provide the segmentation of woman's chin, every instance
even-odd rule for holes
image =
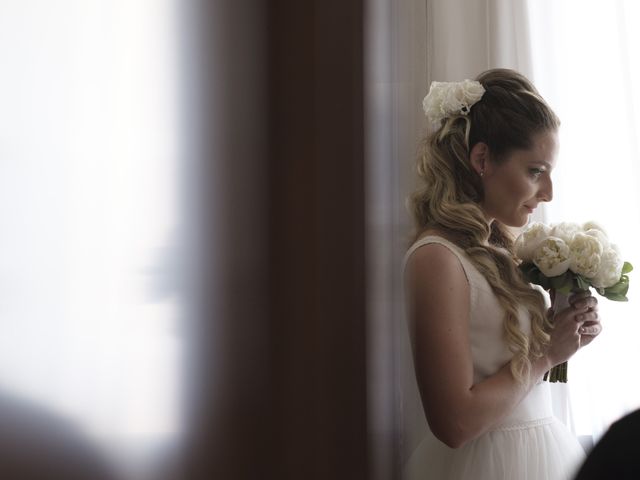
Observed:
[[[498,219],[500,222],[506,226],[514,228],[521,228],[525,226],[529,223],[529,215],[524,216],[518,215],[520,216],[510,218],[502,220]]]

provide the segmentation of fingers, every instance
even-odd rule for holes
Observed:
[[[570,299],[570,303],[574,309],[579,310],[597,309],[598,302],[596,298],[587,293],[576,294],[576,295]]]
[[[591,296],[591,292],[589,291],[584,291],[586,292],[571,293],[569,296],[568,300],[571,305],[573,305],[578,302],[582,301]]]
[[[573,302],[572,307],[575,313],[574,320],[580,324],[578,333],[582,335],[592,336],[595,337],[600,333],[601,329],[599,318],[597,301],[596,297],[583,295]]]
[[[602,325],[597,318],[597,312],[595,320],[586,321],[578,324],[577,334],[579,335],[579,339],[580,347],[583,347],[591,343],[602,331]]]
[[[571,295],[569,299],[570,307],[565,309],[558,315],[554,315],[554,320],[555,328],[560,330],[564,329],[565,333],[577,340],[580,347],[587,345],[597,336],[602,332],[602,326],[599,319],[597,299],[588,292],[582,292]]]
[[[578,323],[599,321],[599,317],[597,301],[594,301],[590,299],[584,299],[561,312],[561,314],[556,317],[556,321],[563,319],[571,319]]]
[[[583,310],[583,313],[575,313],[574,320],[581,323],[588,322],[599,322],[599,313],[595,310]]]
[[[582,330],[582,332],[578,334],[580,335],[579,338],[580,348],[590,344],[602,331],[602,327],[599,323],[596,325],[586,326],[580,327],[579,332]]]
[[[587,306],[590,304],[585,303],[579,311],[580,313],[576,312],[574,319],[578,324],[578,334],[585,335],[596,336],[601,332],[602,328],[597,309],[597,304],[595,308]]]
[[[585,325],[583,324],[580,328],[579,326],[578,332],[580,335],[587,336],[592,336],[594,337],[600,334],[602,330],[602,325],[599,323],[591,325]]]

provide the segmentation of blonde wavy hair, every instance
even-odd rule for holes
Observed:
[[[547,318],[544,296],[523,280],[513,253],[513,237],[506,227],[495,219],[489,227],[480,205],[484,195],[482,182],[470,162],[470,151],[476,143],[483,142],[488,146],[491,160],[498,164],[504,162],[510,153],[517,149],[531,149],[534,135],[543,132],[556,131],[560,124],[559,119],[527,79],[516,71],[505,69],[494,69],[482,73],[476,78],[486,90],[480,101],[473,105],[468,115],[452,115],[442,120],[440,127],[427,136],[422,144],[417,170],[421,185],[408,200],[413,215],[416,231],[414,240],[427,229],[434,228],[447,233],[451,240],[464,250],[473,264],[485,277],[505,312],[503,325],[506,342],[513,354],[511,373],[522,383],[529,376],[532,359],[542,356],[544,349],[549,343],[550,322]],[[520,327],[518,316],[520,307],[529,311],[531,322],[531,336],[526,335]]]

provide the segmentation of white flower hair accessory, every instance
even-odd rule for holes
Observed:
[[[443,119],[453,114],[467,115],[473,105],[481,99],[486,90],[478,81],[466,79],[460,82],[432,82],[428,93],[423,100],[423,108],[426,116],[432,123],[437,124]]]

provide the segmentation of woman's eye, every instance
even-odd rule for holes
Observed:
[[[531,168],[530,167],[529,172],[532,176],[536,178],[540,176],[543,172],[544,174],[544,169],[538,168]]]

